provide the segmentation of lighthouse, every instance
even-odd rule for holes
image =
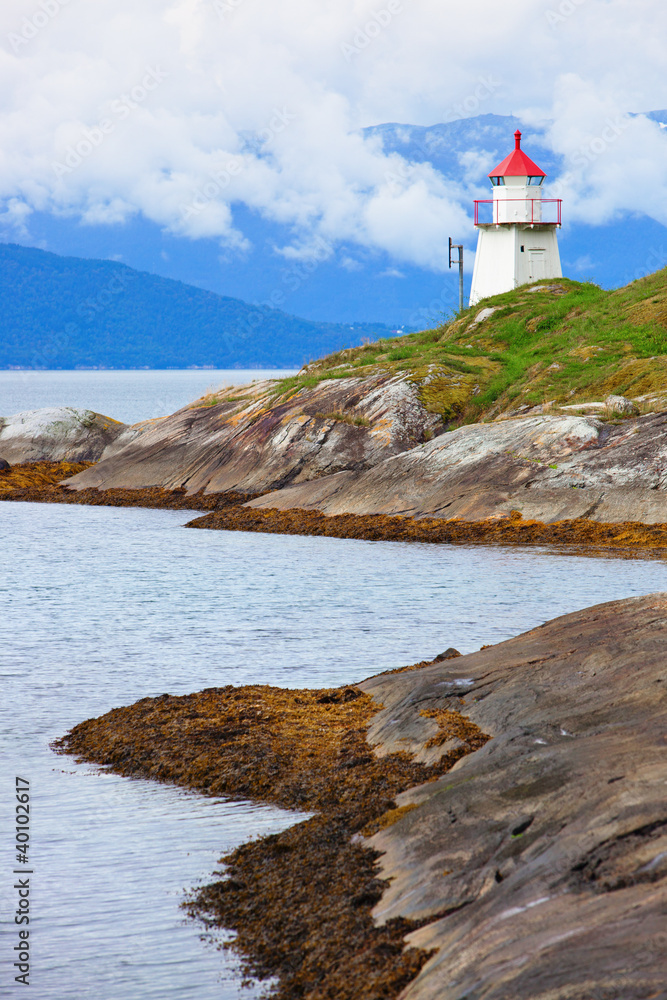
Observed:
[[[481,299],[508,291],[526,283],[562,276],[556,231],[561,225],[561,199],[542,199],[542,184],[547,174],[521,150],[521,133],[518,129],[515,133],[515,149],[488,175],[493,186],[493,199],[475,201],[474,223],[479,235],[469,305],[474,305]]]

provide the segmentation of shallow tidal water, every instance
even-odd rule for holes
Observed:
[[[253,997],[261,990],[242,990],[232,957],[201,941],[199,925],[185,920],[179,906],[187,889],[209,880],[219,855],[251,837],[277,831],[299,817],[260,805],[207,799],[167,786],[122,778],[53,754],[48,744],[78,721],[149,695],[185,693],[223,684],[266,683],[289,687],[318,687],[356,681],[375,672],[433,657],[451,644],[464,653],[506,639],[558,615],[604,601],[667,589],[667,569],[663,562],[567,557],[545,551],[364,541],[183,529],[190,512],[10,503],[0,504],[0,599],[2,603],[0,742],[4,764],[1,778],[3,981],[11,983],[7,996],[19,995],[11,972],[15,894],[11,886],[14,775],[31,780],[32,950],[31,997],[46,1000],[86,997],[108,1000]]]

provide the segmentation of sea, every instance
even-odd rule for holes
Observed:
[[[49,744],[79,721],[147,696],[186,693],[224,684],[264,683],[287,687],[321,687],[354,682],[378,671],[429,659],[451,645],[466,653],[509,638],[554,617],[601,602],[667,589],[667,566],[659,561],[571,556],[538,549],[510,549],[186,530],[192,512],[17,503],[0,504],[0,599],[2,606],[0,729],[0,860],[2,997],[22,995],[16,967],[18,880],[30,879],[30,996],[39,1000],[237,1000],[258,998],[267,984],[244,986],[235,953],[224,948],[225,933],[211,936],[181,908],[190,891],[214,878],[221,856],[246,840],[284,829],[304,816],[260,804],[205,797],[165,785],[123,777],[54,753]],[[0,414],[57,404],[83,406],[129,422],[172,411],[213,387],[275,376],[275,372],[160,371],[102,372],[0,372]],[[30,793],[29,866],[16,861],[16,777]]]

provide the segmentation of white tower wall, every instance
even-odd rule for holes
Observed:
[[[470,306],[475,305],[480,299],[501,293],[515,287],[515,267],[516,249],[515,226],[503,226],[480,229],[474,266],[470,298]]]
[[[509,291],[521,285],[544,279],[563,277],[555,227],[514,224],[480,227],[470,297],[470,306],[484,298]]]
[[[516,286],[545,279],[562,277],[562,272],[556,230],[554,226],[541,229],[536,229],[517,227],[517,251]]]

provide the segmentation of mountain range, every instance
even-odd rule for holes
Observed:
[[[296,367],[344,346],[355,346],[367,340],[394,335],[384,324],[337,324],[304,320],[275,308],[259,307],[167,278],[144,273],[114,261],[74,258],[12,244],[0,244],[0,368],[58,369],[89,368],[185,368],[189,367],[252,368]]]

